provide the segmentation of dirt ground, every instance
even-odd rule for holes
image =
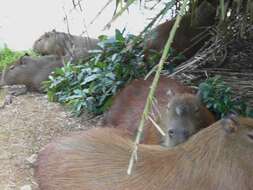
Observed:
[[[78,118],[71,116],[70,112],[64,109],[60,104],[48,102],[45,95],[35,94],[28,94],[16,97],[15,97],[12,104],[6,106],[2,109],[0,109],[0,190],[39,190],[33,177],[33,169],[32,162],[36,159],[36,155],[40,149],[54,138],[54,137],[63,136],[72,131],[84,130],[96,126],[99,119],[97,118],[90,119],[91,116],[87,114],[83,114],[81,118]]]

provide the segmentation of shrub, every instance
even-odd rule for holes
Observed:
[[[216,114],[217,118],[221,118],[229,114],[229,113],[233,113],[251,117],[253,117],[253,110],[248,107],[244,101],[240,98],[233,98],[233,94],[231,88],[226,84],[225,83],[220,76],[215,76],[215,77],[207,79],[204,83],[203,81],[199,86],[199,90],[200,94],[202,100],[210,110]]]
[[[48,95],[49,99],[70,105],[74,113],[79,114],[81,113],[83,109],[99,114],[105,111],[110,104],[112,96],[126,83],[132,79],[142,77],[157,63],[159,56],[157,53],[153,53],[144,65],[144,53],[142,45],[143,38],[132,35],[128,35],[124,37],[123,32],[116,30],[115,34],[115,38],[109,38],[106,36],[100,36],[99,49],[91,51],[91,57],[85,62],[75,65],[68,63],[62,68],[56,70],[45,84],[48,91]]]

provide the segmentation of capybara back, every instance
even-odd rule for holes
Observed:
[[[41,190],[60,190],[64,189],[79,190],[184,190],[194,190],[198,189],[213,190],[232,190],[245,189],[252,190],[253,184],[252,176],[253,172],[253,120],[248,118],[235,118],[220,121],[196,134],[184,144],[178,146],[170,150],[156,145],[139,145],[138,154],[138,159],[134,166],[131,177],[127,175],[127,169],[131,152],[133,145],[132,141],[118,134],[119,129],[107,128],[98,128],[67,137],[49,144],[39,154],[35,171],[35,175]]]

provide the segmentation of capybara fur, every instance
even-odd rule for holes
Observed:
[[[14,85],[19,84],[24,85],[31,91],[43,92],[43,86],[42,82],[48,79],[48,78],[52,71],[56,68],[62,67],[63,63],[61,58],[55,55],[48,55],[50,56],[37,57],[23,56],[1,74],[1,83],[0,85]]]
[[[160,144],[167,147],[172,147],[187,140],[192,135],[201,129],[210,125],[216,121],[212,113],[207,110],[207,108],[202,105],[198,97],[194,94],[192,89],[173,79],[161,76],[155,93],[156,103],[152,112],[152,118],[156,121],[166,134],[163,138],[154,127],[149,120],[145,122],[144,134],[140,143],[151,144]],[[136,133],[145,105],[147,97],[153,78],[150,78],[146,80],[142,79],[137,79],[133,81],[124,88],[114,97],[111,108],[105,114],[104,121],[104,125],[109,126],[108,125],[128,131],[133,134]]]
[[[196,10],[193,19],[190,14],[183,16],[174,38],[172,45],[172,48],[178,53],[182,53],[187,58],[191,57],[203,46],[204,42],[210,38],[210,35],[208,35],[208,32],[205,32],[205,37],[196,37],[205,31],[205,27],[213,24],[215,16],[216,10],[209,2],[203,1]],[[151,50],[149,49],[155,50],[159,52],[162,51],[168,39],[171,30],[174,24],[176,19],[174,17],[173,19],[166,21],[155,28],[147,35],[147,39],[145,45],[144,45],[146,50]],[[148,53],[145,53],[145,56],[148,56]]]
[[[185,143],[168,150],[163,147],[155,145],[146,145],[140,144],[138,150],[138,160],[135,162],[131,176],[127,175],[127,171],[129,160],[133,146],[133,142],[127,138],[117,134],[119,129],[109,128],[96,128],[60,139],[47,145],[39,154],[35,169],[35,175],[38,183],[41,190],[61,190],[65,189],[78,190],[240,190],[253,190],[253,120],[248,118],[229,118],[217,122],[201,131],[193,136]]]
[[[47,32],[41,36],[38,40],[36,40],[33,46],[33,50],[37,53],[41,54],[42,55],[48,55],[53,54],[61,56],[65,56],[66,55],[71,56],[75,58],[84,58],[88,56],[88,51],[91,50],[95,49],[97,46],[98,40],[92,38],[73,35],[53,30],[54,31],[48,32]]]

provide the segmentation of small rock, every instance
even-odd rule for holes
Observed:
[[[8,91],[8,95],[9,94],[16,96],[22,95],[27,93],[27,91],[28,91],[26,86],[24,85],[10,85],[12,86],[7,86]]]
[[[21,187],[20,190],[32,190],[32,189],[31,185],[25,185]]]
[[[10,105],[11,104],[13,99],[12,95],[6,95],[5,100],[5,105]]]

